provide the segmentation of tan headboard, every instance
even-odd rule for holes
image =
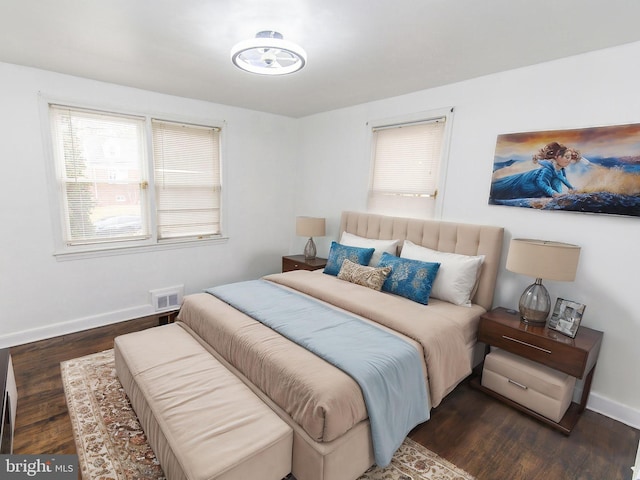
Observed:
[[[340,234],[345,231],[352,234],[367,238],[388,240],[397,239],[401,241],[408,240],[416,244],[435,250],[466,255],[486,255],[484,261],[478,286],[473,302],[489,310],[492,306],[496,279],[502,251],[504,230],[502,227],[406,218],[354,212],[342,212]]]

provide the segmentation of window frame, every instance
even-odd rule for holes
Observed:
[[[225,171],[227,122],[223,120],[176,114],[134,110],[116,105],[83,102],[71,99],[50,96],[39,93],[39,105],[47,188],[47,197],[50,209],[53,237],[53,256],[62,261],[125,254],[226,243],[229,239],[225,227],[227,209]],[[59,188],[50,114],[50,105],[55,105],[107,114],[120,115],[144,118],[144,140],[146,155],[144,164],[147,187],[147,203],[141,207],[146,210],[149,223],[150,233],[149,238],[136,240],[119,239],[96,243],[68,245],[65,239],[66,224],[64,200]],[[219,158],[220,180],[220,233],[203,237],[195,237],[158,239],[156,216],[156,203],[153,150],[152,120],[157,120],[219,129]]]
[[[436,181],[436,194],[434,200],[433,215],[424,215],[419,218],[426,219],[441,219],[444,205],[445,189],[454,113],[454,107],[444,107],[442,108],[393,117],[368,121],[366,124],[369,161],[369,175],[367,187],[366,210],[375,213],[382,213],[370,208],[369,197],[373,187],[375,163],[375,130],[377,129],[407,126],[433,121],[441,118],[445,118],[444,128],[438,170],[438,177]],[[402,216],[405,212],[398,212]]]

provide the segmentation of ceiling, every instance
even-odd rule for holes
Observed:
[[[34,67],[159,92],[289,116],[299,117],[416,91],[577,54],[640,40],[640,0],[210,0],[1,0],[0,5],[0,61]],[[253,37],[260,30],[275,30],[305,48],[309,62],[302,71],[282,77],[258,76],[241,71],[230,63],[230,48],[239,41]]]

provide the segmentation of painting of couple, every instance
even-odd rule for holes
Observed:
[[[489,200],[489,204],[514,206],[550,210],[560,210],[640,216],[640,124],[570,130],[519,133],[499,135],[497,140]]]

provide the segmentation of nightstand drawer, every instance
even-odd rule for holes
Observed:
[[[292,260],[287,258],[283,258],[282,261],[282,271],[284,272],[294,270],[298,270],[302,269],[305,270],[309,269],[304,263],[295,261]]]
[[[575,377],[566,374],[532,361],[525,359],[520,356],[498,349],[486,356],[482,377],[482,386],[508,398],[556,422],[560,422],[571,402],[572,396],[576,381]]]
[[[304,255],[294,255],[290,256],[282,256],[282,272],[297,270],[307,270],[312,271],[320,269],[326,267],[326,259],[322,258],[317,258],[310,260],[305,259]]]
[[[478,340],[496,347],[504,349],[526,358],[561,371],[578,378],[584,374],[588,356],[588,352],[577,349],[572,345],[563,343],[556,339],[543,337],[529,333],[523,330],[518,330],[481,318],[478,334]]]

